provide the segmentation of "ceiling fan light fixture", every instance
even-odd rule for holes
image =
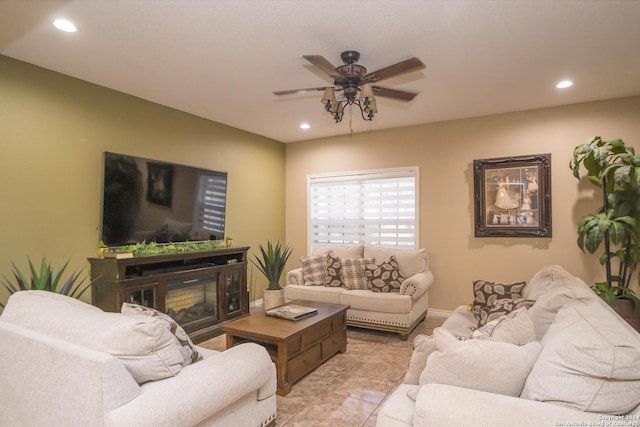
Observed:
[[[322,96],[321,102],[326,105],[328,101],[332,103],[336,101],[335,95],[335,91],[333,87],[326,87],[324,91],[323,98]]]
[[[374,98],[373,91],[371,84],[364,84],[362,87],[360,95],[360,99],[363,101],[368,98],[373,99]]]
[[[417,94],[415,93],[371,85],[383,80],[403,74],[424,69],[425,65],[419,59],[414,57],[377,70],[373,72],[367,73],[367,68],[356,63],[361,55],[356,51],[345,51],[340,55],[344,65],[337,67],[321,55],[302,55],[305,59],[329,76],[334,79],[333,86],[274,92],[275,95],[288,95],[288,94],[323,90],[322,103],[326,112],[330,113],[336,123],[340,123],[344,115],[344,111],[347,106],[357,106],[360,111],[363,120],[372,121],[378,111],[374,91],[380,96],[407,102],[411,101]],[[341,91],[340,100],[336,100],[335,90]]]

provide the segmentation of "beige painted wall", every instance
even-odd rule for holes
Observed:
[[[285,147],[282,143],[149,102],[134,97],[0,56],[0,239],[0,276],[10,276],[10,260],[25,269],[27,256],[38,262],[44,255],[57,265],[71,258],[70,269],[88,267],[87,257],[95,256],[98,239],[103,151],[116,152],[228,172],[227,234],[234,236],[234,245],[256,247],[268,239],[284,241],[285,165]],[[267,283],[258,274],[252,274],[258,289]],[[6,293],[0,289],[0,301],[6,301]],[[261,291],[251,299],[261,298]]]
[[[471,301],[471,280],[478,279],[501,281],[528,280],[542,265],[558,263],[590,284],[604,275],[596,257],[584,255],[576,246],[576,223],[579,217],[594,210],[600,203],[594,200],[594,186],[575,180],[568,167],[573,148],[596,134],[608,139],[623,138],[630,146],[640,147],[640,97],[627,98],[423,125],[288,144],[286,148],[286,236],[294,251],[289,267],[299,267],[298,259],[307,251],[307,221],[306,178],[308,174],[412,166],[420,166],[420,246],[427,249],[435,281],[430,296],[430,308],[449,310]],[[543,153],[552,153],[552,206],[553,238],[474,238],[472,160]]]

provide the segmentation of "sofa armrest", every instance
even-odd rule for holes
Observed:
[[[434,277],[430,270],[426,270],[415,274],[405,279],[401,284],[399,293],[402,295],[410,295],[414,301],[416,300],[426,293],[433,283]]]
[[[511,427],[515,425],[526,427],[551,427],[561,425],[579,425],[567,423],[585,422],[585,426],[590,421],[601,421],[598,414],[579,411],[567,407],[520,398],[490,393],[464,388],[439,384],[427,384],[420,388],[416,401],[413,423],[415,427],[422,426],[427,427],[448,426],[474,426],[485,425],[495,427]]]
[[[266,350],[255,343],[244,343],[213,356],[197,362],[184,368],[177,376],[144,384],[142,395],[108,414],[108,425],[117,426],[160,426],[195,425],[247,395],[253,394],[257,400],[265,399],[276,393],[276,373],[275,366]]]
[[[288,272],[286,276],[286,284],[289,285],[304,285],[304,282],[302,272],[302,268],[298,268]]]

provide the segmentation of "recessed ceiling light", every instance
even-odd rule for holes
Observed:
[[[69,32],[75,32],[78,30],[77,29],[73,23],[65,19],[58,19],[54,21],[53,25],[57,28],[62,31]]]
[[[310,128],[310,125],[307,123],[303,123],[298,126],[302,129],[306,129],[305,130]]]
[[[573,85],[573,82],[568,80],[563,80],[556,85],[556,88],[562,89],[570,87]]]

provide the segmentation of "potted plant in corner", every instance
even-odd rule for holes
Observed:
[[[95,280],[85,283],[86,277],[81,278],[82,270],[72,273],[64,282],[60,281],[63,274],[69,263],[68,259],[62,266],[54,268],[44,257],[41,262],[39,271],[37,271],[35,265],[28,258],[29,274],[25,274],[12,262],[14,282],[3,276],[2,284],[7,291],[11,294],[24,290],[41,290],[53,292],[79,299],[87,289],[89,289]],[[0,302],[0,307],[4,308],[5,304]]]
[[[580,170],[582,166],[586,171],[588,180],[602,190],[603,205],[594,213],[583,216],[578,223],[578,247],[593,254],[603,245],[603,251],[599,261],[605,268],[606,281],[597,283],[591,288],[599,295],[636,329],[640,331],[640,302],[630,287],[632,278],[639,279],[637,268],[640,260],[640,157],[635,155],[633,147],[627,147],[622,139],[606,141],[599,136],[595,136],[574,149],[573,156],[570,166],[575,177],[580,180]]]
[[[279,305],[284,304],[284,288],[280,287],[280,279],[292,250],[289,246],[283,246],[279,241],[275,245],[268,241],[266,249],[261,245],[259,246],[260,256],[253,254],[251,261],[265,277],[268,283],[268,287],[263,290],[263,297],[264,309],[267,310]]]

